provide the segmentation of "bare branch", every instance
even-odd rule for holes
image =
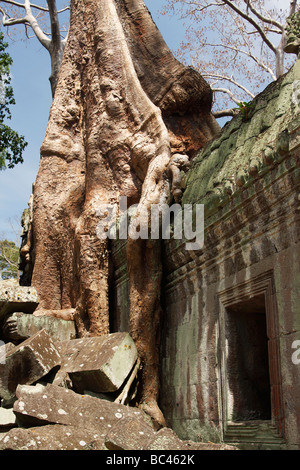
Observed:
[[[58,13],[56,7],[56,0],[47,0],[51,25],[52,42],[52,46],[57,44],[58,45],[59,45],[61,41],[59,24]]]
[[[223,44],[215,44],[206,43],[202,44],[205,46],[216,47],[220,47],[234,51],[245,55],[253,59],[257,64],[260,67],[270,74],[273,80],[276,80],[276,76],[272,69],[265,64],[255,56],[252,53],[250,49],[249,48],[249,52],[234,46],[231,46]]]
[[[234,108],[229,108],[227,109],[222,110],[214,112],[213,113],[214,117],[217,119],[225,117],[233,117],[239,114],[239,110]]]
[[[247,5],[247,6],[256,17],[263,22],[277,27],[281,32],[284,30],[284,25],[275,20],[271,18],[268,18],[262,15],[252,4],[250,0],[244,0],[244,1]]]
[[[241,100],[237,99],[231,91],[231,90],[224,88],[218,88],[212,87],[212,91],[214,92],[218,92],[225,93],[229,95],[232,101],[233,101],[237,104],[239,104]]]
[[[18,264],[16,263],[15,263],[8,258],[5,253],[4,249],[3,248],[1,254],[5,261],[11,266],[15,268],[18,268]]]
[[[201,75],[205,78],[216,78],[216,79],[228,81],[236,86],[241,89],[253,99],[256,96],[251,92],[245,87],[239,83],[235,81],[232,77],[227,77],[229,76],[222,75],[215,73],[205,73],[205,72]]]
[[[13,262],[8,256],[5,251],[5,244],[3,243],[1,243],[1,256],[9,265],[13,267],[18,268],[18,263]]]
[[[34,32],[37,38],[44,47],[45,47],[48,51],[51,43],[51,40],[47,37],[40,27],[36,19],[32,13],[31,9],[31,5],[29,0],[24,0],[24,5],[26,13],[25,17],[27,21],[30,25]]]
[[[25,10],[25,5],[21,3],[17,2],[13,0],[2,0],[0,1],[11,5],[16,6],[20,8],[24,8]],[[44,12],[49,12],[49,9],[46,7],[44,7],[34,4],[31,3],[31,8],[37,9]],[[70,9],[70,8],[71,7],[67,6],[65,7],[57,12],[57,13],[61,13]]]
[[[26,17],[22,18],[8,18],[7,20],[7,16],[4,10],[0,6],[0,11],[3,16],[2,21],[3,26],[10,26],[20,24],[29,24],[29,23]]]
[[[62,9],[57,11],[58,14],[62,13],[71,9],[69,8],[71,7],[67,6]]]
[[[232,1],[228,0],[224,0],[224,2],[227,5],[239,15],[252,25],[257,30],[265,44],[275,53],[276,53],[276,48],[272,42],[269,39],[259,24],[251,17],[246,13],[236,6]]]

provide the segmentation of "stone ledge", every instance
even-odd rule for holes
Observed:
[[[39,302],[37,291],[34,287],[28,287],[20,286],[17,280],[6,280],[4,281],[0,281],[0,321],[7,315],[11,313],[19,311],[27,313],[33,313],[37,307]]]

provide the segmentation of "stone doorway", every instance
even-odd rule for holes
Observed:
[[[227,369],[228,395],[229,393],[228,408],[228,421],[237,422],[255,420],[271,420],[271,395],[268,350],[268,342],[266,320],[265,302],[263,294],[238,304],[226,309],[226,326],[227,360],[228,364]]]
[[[222,405],[222,420],[224,441],[229,442],[242,443],[245,447],[256,445],[260,448],[264,446],[282,446],[284,442],[284,409],[282,400],[278,318],[275,292],[272,272],[268,272],[219,292],[220,306],[220,401]]]

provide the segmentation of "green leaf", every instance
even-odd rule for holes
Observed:
[[[5,239],[0,241],[0,278],[4,280],[5,279],[15,279],[18,277],[19,255],[19,249],[14,242]]]
[[[10,85],[11,80],[10,71],[10,67],[13,61],[9,54],[5,51],[8,45],[4,40],[3,33],[0,33],[0,170],[4,170],[8,168],[12,168],[19,163],[23,163],[23,159],[22,155],[27,144],[24,137],[9,127],[4,121],[11,119],[11,112],[10,107],[15,104],[15,101],[12,87]]]

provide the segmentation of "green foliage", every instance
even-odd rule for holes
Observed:
[[[19,254],[19,249],[14,242],[5,239],[0,241],[0,279],[18,279]]]
[[[10,106],[15,104],[13,90],[10,84],[11,80],[10,71],[10,67],[12,64],[12,59],[6,51],[8,44],[4,42],[4,38],[2,33],[0,33],[0,170],[7,168],[12,168],[17,164],[23,162],[22,154],[27,144],[24,137],[20,135],[6,124],[4,123],[5,119],[11,119],[11,115]]]
[[[254,105],[250,102],[246,102],[244,101],[238,103],[238,108],[234,108],[239,110],[241,113],[243,120],[243,121],[247,121],[249,117],[249,112]]]

